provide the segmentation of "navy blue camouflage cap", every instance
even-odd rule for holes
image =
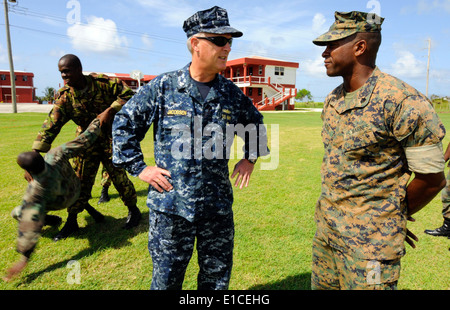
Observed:
[[[326,45],[330,42],[340,40],[350,36],[356,33],[365,32],[381,32],[381,25],[385,19],[374,13],[368,13],[356,11],[350,12],[335,12],[335,21],[329,29],[329,31],[323,34],[314,40],[313,43],[320,46]]]
[[[225,9],[215,6],[209,9],[197,12],[186,20],[183,26],[183,30],[185,31],[188,38],[198,33],[205,32],[203,33],[224,34],[230,34],[234,37],[241,37],[243,33],[230,26],[227,12]]]

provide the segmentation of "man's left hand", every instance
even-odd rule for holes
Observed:
[[[235,184],[236,188],[240,183],[240,189],[242,189],[244,185],[248,188],[249,180],[254,168],[254,164],[250,163],[247,159],[242,159],[235,165],[234,170],[230,178],[234,178],[237,174],[238,176],[236,179]]]
[[[103,126],[112,124],[112,120],[113,120],[116,113],[116,109],[115,111],[114,109],[110,107],[108,108],[96,117],[100,120],[100,126],[103,127]]]
[[[415,243],[413,242],[417,242],[419,241],[418,237],[414,234],[408,229],[407,228],[407,233],[405,239],[405,240],[412,248],[416,248]],[[407,219],[408,221],[415,222],[415,219],[409,216]]]

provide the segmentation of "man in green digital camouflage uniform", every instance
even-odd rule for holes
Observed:
[[[99,114],[107,109],[113,114],[120,110],[125,103],[133,96],[132,90],[122,81],[118,79],[111,79],[106,76],[93,74],[83,76],[81,63],[77,56],[69,54],[62,57],[57,66],[66,85],[58,91],[55,104],[38,135],[33,145],[33,149],[40,152],[45,152],[49,150],[52,143],[64,125],[71,120],[85,130],[91,121]],[[100,163],[105,167],[122,200],[129,210],[127,221],[125,225],[126,229],[137,226],[142,215],[136,205],[137,199],[136,192],[133,184],[129,179],[125,170],[114,166],[111,161],[112,151],[112,139],[110,132],[105,137],[101,137],[87,152],[74,159],[74,168],[81,181],[81,192],[78,201],[68,209],[69,215],[66,223],[54,240],[63,239],[78,230],[77,216],[89,203],[91,192]]]
[[[325,100],[322,115],[323,124],[322,135],[324,154],[321,172],[322,178],[322,192],[316,205],[315,218],[317,229],[313,242],[312,289],[396,289],[400,271],[400,259],[405,253],[405,241],[413,247],[417,238],[406,229],[407,219],[433,199],[445,185],[444,164],[442,145],[445,129],[427,98],[412,87],[398,79],[382,72],[376,65],[376,57],[381,41],[381,25],[384,19],[377,15],[354,11],[349,13],[335,12],[335,21],[328,32],[318,37],[313,43],[326,48],[322,55],[328,76],[343,76],[343,83],[331,92]],[[409,182],[413,172],[415,177]]]
[[[441,194],[442,210],[442,215],[444,220],[442,226],[432,230],[428,229],[424,232],[433,236],[441,236],[450,238],[450,173],[448,173],[446,177],[446,187],[442,190]],[[449,144],[444,155],[444,158],[446,162],[450,159],[450,144]]]
[[[113,121],[104,118],[108,113],[104,112],[90,124],[86,131],[78,135],[75,139],[49,151],[43,159],[39,152],[32,151],[19,154],[17,162],[25,171],[25,176],[29,183],[21,205],[15,208],[10,215],[18,221],[17,251],[22,254],[21,259],[9,269],[4,279],[8,281],[23,270],[36,246],[43,226],[59,224],[61,219],[54,215],[47,215],[48,212],[69,208],[78,198],[80,194],[81,183],[68,160],[86,151],[91,146],[92,146],[101,134],[101,127],[104,123]],[[103,215],[89,206],[88,211],[97,222],[103,220]]]

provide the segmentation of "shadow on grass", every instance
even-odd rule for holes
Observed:
[[[65,268],[70,260],[78,260],[91,255],[98,251],[110,248],[119,248],[131,245],[130,239],[142,233],[148,233],[148,211],[142,213],[142,218],[138,226],[128,230],[124,229],[126,218],[116,218],[105,215],[105,221],[96,224],[92,217],[83,213],[79,215],[79,218],[84,215],[86,216],[87,224],[85,227],[81,227],[78,231],[67,238],[72,238],[89,239],[89,248],[83,250],[66,260],[53,264],[42,270],[27,275],[22,282],[24,284],[28,284],[43,274],[60,268]],[[50,228],[43,231],[42,237],[53,238],[59,230],[55,228]],[[64,242],[67,240],[61,240],[60,242]]]
[[[249,290],[311,290],[311,273],[305,273],[297,275],[286,277],[285,279],[278,281],[264,284],[260,284],[250,287]]]
[[[148,195],[148,189],[142,189],[140,190],[136,190],[136,193],[137,197],[147,197]],[[120,198],[119,194],[115,191],[111,193],[109,193],[109,196],[111,200],[116,199],[120,199]],[[99,197],[101,196],[96,196],[91,198],[97,199],[101,198]]]

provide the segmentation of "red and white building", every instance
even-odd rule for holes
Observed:
[[[294,101],[297,91],[296,86],[296,74],[300,63],[290,62],[257,56],[251,56],[228,61],[226,70],[220,73],[233,82],[250,98],[257,109],[261,111],[280,110],[294,110]],[[138,81],[128,74],[120,73],[102,73],[110,77],[117,77],[124,81],[129,87],[135,91],[139,88]],[[140,82],[141,86],[146,84],[156,77],[156,75],[144,75]],[[87,75],[92,72],[82,72]]]
[[[34,74],[29,72],[19,71],[14,71],[15,77],[16,99],[16,103],[39,103],[36,99],[36,89],[33,82]],[[0,103],[12,103],[12,88],[11,84],[10,71],[0,70]]]
[[[261,111],[280,110],[294,110],[294,101],[297,90],[295,87],[296,83],[296,72],[299,67],[299,63],[291,62],[257,56],[251,56],[228,61],[226,70],[222,74],[227,78],[234,82],[245,94],[252,99],[254,105]]]
[[[254,105],[261,111],[270,110],[294,110],[294,99],[297,92],[296,86],[296,72],[299,67],[299,63],[291,62],[257,56],[251,56],[228,61],[226,70],[222,74],[236,84],[252,100]],[[15,71],[16,97],[16,103],[39,103],[36,99],[36,89],[34,86],[34,74],[30,72],[19,71]],[[0,70],[0,103],[12,103],[11,90],[10,72],[6,70]],[[138,87],[146,84],[157,76],[155,75],[143,75],[143,77],[139,82],[128,74],[120,73],[103,73],[111,77],[116,77],[122,79],[132,90],[137,91]],[[92,72],[82,72],[88,74]]]
[[[146,84],[156,77],[156,75],[143,75],[143,77],[140,81],[140,83],[135,79],[128,74],[122,73],[101,73],[112,78],[118,78],[126,83],[132,90],[136,92],[138,90],[139,86],[142,86]],[[91,72],[83,71],[83,75],[88,75],[92,73],[99,73],[101,72]]]

